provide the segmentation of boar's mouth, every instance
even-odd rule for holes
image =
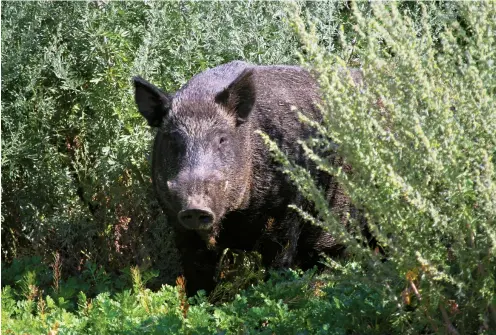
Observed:
[[[217,240],[220,230],[220,222],[218,221],[214,221],[214,223],[207,228],[203,229],[195,229],[196,232],[206,244],[207,248],[211,250],[215,249],[216,248]]]
[[[205,241],[206,245],[209,250],[214,250],[217,246],[217,236],[218,236],[217,232],[213,229],[210,231],[198,231],[199,236]]]

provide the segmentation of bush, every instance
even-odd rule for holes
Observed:
[[[303,118],[315,127],[320,141],[313,139],[301,144],[320,170],[336,175],[353,202],[366,216],[369,228],[388,257],[384,262],[381,255],[363,246],[360,222],[351,218],[350,229],[345,229],[333,215],[325,200],[325,194],[313,183],[312,178],[304,168],[294,165],[266,138],[277,160],[284,164],[286,173],[293,179],[305,196],[315,204],[319,216],[314,217],[298,208],[294,208],[312,222],[327,227],[357,258],[370,281],[360,281],[368,288],[388,287],[382,300],[397,304],[392,324],[395,333],[411,334],[437,332],[456,334],[488,333],[496,329],[496,173],[496,71],[495,56],[496,6],[492,3],[457,3],[452,9],[457,19],[431,22],[434,5],[420,5],[421,15],[415,21],[395,4],[372,4],[372,12],[361,10],[354,5],[353,31],[349,35],[341,28],[342,53],[330,54],[320,47],[315,33],[306,29],[301,19],[295,17],[295,24],[305,44],[305,60],[318,74],[323,93],[325,115],[323,124],[315,124]],[[361,67],[365,83],[354,83],[346,69],[351,62]],[[332,163],[337,155],[353,168],[349,174]]]

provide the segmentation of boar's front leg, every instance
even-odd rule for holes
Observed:
[[[297,247],[301,232],[301,219],[295,211],[287,210],[279,218],[273,219],[269,219],[269,223],[257,244],[255,249],[261,253],[264,265],[264,266],[276,269],[285,268],[290,268],[294,267],[297,253]]]
[[[186,280],[186,289],[188,296],[194,296],[198,290],[204,289],[207,293],[207,294],[215,288],[215,283],[214,279],[217,257],[215,251],[208,250],[204,242],[195,231],[191,231],[182,229],[175,229],[175,243],[180,255],[183,269],[183,273]]]

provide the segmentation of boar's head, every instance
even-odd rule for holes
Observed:
[[[230,212],[242,208],[247,205],[250,189],[252,149],[251,136],[253,128],[250,115],[255,103],[256,94],[253,79],[253,70],[248,68],[242,71],[230,81],[215,85],[215,78],[212,78],[212,85],[193,85],[189,83],[175,94],[170,95],[140,77],[133,78],[135,89],[135,98],[139,111],[148,121],[151,127],[158,127],[153,154],[153,180],[157,194],[170,220],[179,222],[185,228],[198,231],[201,235],[210,239],[219,233],[221,219]]]

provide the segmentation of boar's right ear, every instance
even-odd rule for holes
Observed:
[[[230,111],[236,114],[238,124],[245,122],[251,111],[255,103],[256,93],[253,77],[253,69],[247,68],[226,88],[215,96],[215,102],[224,105]]]
[[[133,81],[135,89],[135,100],[139,111],[147,120],[151,127],[159,127],[164,117],[168,112],[171,106],[172,97],[154,85],[139,77],[133,77]]]

